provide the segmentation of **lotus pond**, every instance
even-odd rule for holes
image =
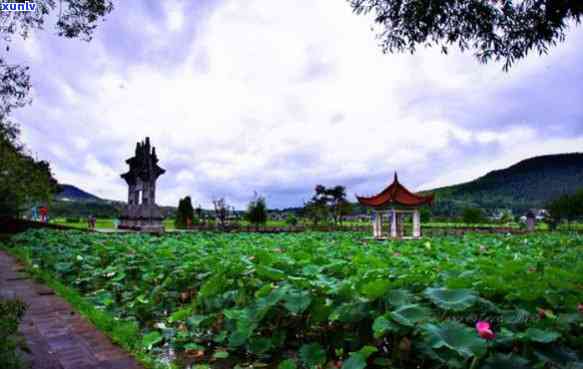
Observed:
[[[367,235],[352,233],[313,233],[276,235],[195,233],[156,237],[144,235],[106,235],[45,230],[31,231],[15,237],[10,247],[39,269],[47,272],[81,293],[83,297],[124,324],[128,323],[140,328],[142,349],[161,357],[176,357],[175,365],[204,367],[341,368],[346,369],[381,368],[583,368],[583,236],[567,234],[537,234],[528,236],[472,235],[397,242],[363,242]]]

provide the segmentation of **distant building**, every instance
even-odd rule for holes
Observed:
[[[404,229],[404,216],[411,213],[413,226],[411,238],[419,238],[421,235],[421,221],[419,208],[424,205],[431,205],[434,198],[433,194],[425,196],[411,192],[402,185],[398,180],[397,173],[394,174],[394,182],[377,195],[369,197],[356,196],[359,203],[363,206],[372,209],[373,237],[377,239],[394,238],[403,238],[405,234]],[[383,218],[388,218],[390,225],[386,233],[383,229]]]

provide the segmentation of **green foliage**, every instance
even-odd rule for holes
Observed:
[[[292,214],[288,214],[285,221],[286,225],[291,226],[296,226],[299,222],[299,221],[296,215]]]
[[[541,329],[535,328],[530,328],[521,336],[525,339],[533,342],[546,343],[550,343],[560,338],[560,333],[552,331],[546,331]]]
[[[547,209],[553,222],[559,222],[564,220],[569,222],[578,219],[583,218],[583,187],[571,195],[564,194],[547,204]]]
[[[314,225],[318,225],[319,223],[327,221],[329,217],[329,210],[325,203],[321,200],[312,199],[304,204],[304,208],[302,210],[302,215],[306,218],[310,219]]]
[[[462,220],[464,223],[469,224],[473,224],[484,223],[486,220],[482,210],[479,208],[465,208],[463,211]]]
[[[179,200],[178,206],[175,219],[175,227],[178,229],[182,229],[187,228],[189,224],[193,224],[194,219],[194,208],[193,208],[190,196],[186,196],[185,198]]]
[[[429,2],[417,0],[349,0],[356,13],[372,14],[373,18],[379,29],[379,37],[382,41],[383,50],[387,52],[406,51],[414,52],[420,46],[435,46],[440,48],[445,55],[451,46],[456,46],[462,51],[472,49],[478,61],[483,62],[504,60],[504,70],[508,70],[514,62],[525,57],[533,51],[539,54],[547,53],[549,48],[564,40],[570,23],[579,23],[583,14],[583,6],[577,1],[470,1],[464,0]]]
[[[426,223],[431,221],[432,215],[432,211],[430,208],[426,207],[422,207],[420,210],[420,219],[422,223]]]
[[[317,343],[312,343],[310,344],[306,344],[301,347],[299,351],[299,357],[303,364],[308,368],[314,368],[319,367],[326,362],[326,354],[322,347]]]
[[[51,218],[61,217],[74,218],[79,218],[84,221],[86,221],[88,216],[92,215],[98,218],[108,218],[112,219],[117,218],[121,215],[123,204],[113,204],[103,201],[65,201],[53,200],[49,209],[49,211]]]
[[[395,323],[394,323],[388,318],[384,316],[381,316],[376,318],[374,322],[372,327],[374,334],[374,338],[379,338],[386,334],[390,332],[398,332],[399,326]]]
[[[366,346],[358,352],[351,353],[349,359],[344,362],[342,369],[364,369],[367,365],[367,359],[374,353],[378,351],[377,348],[370,346]]]
[[[254,199],[249,202],[246,214],[245,215],[246,219],[251,223],[257,226],[258,225],[265,224],[267,220],[267,207],[265,198],[256,194],[255,193]]]
[[[390,313],[390,317],[396,322],[404,326],[412,327],[421,322],[431,320],[431,311],[427,308],[415,304],[403,306],[396,310]]]
[[[34,202],[48,202],[56,190],[56,182],[52,176],[48,162],[35,160],[32,156],[28,155],[24,146],[18,140],[20,132],[15,125],[3,120],[2,114],[0,112],[0,215],[16,216],[20,214],[26,206]]]
[[[451,321],[438,324],[428,324],[423,327],[426,337],[427,343],[431,349],[444,350],[450,350],[466,358],[473,357],[482,357],[486,352],[486,341],[479,337],[474,330],[458,322]]]
[[[506,225],[512,223],[514,220],[514,218],[511,210],[506,209],[504,210],[503,210],[500,218],[499,221],[501,224],[505,224]]]
[[[15,299],[4,299],[0,298],[0,369],[16,369],[21,367],[21,360],[17,353],[17,349],[20,345],[16,335],[19,324],[23,317],[27,306],[22,301]]]
[[[278,365],[278,369],[297,369],[297,366],[294,360],[288,359],[287,359],[283,361]]]
[[[576,310],[583,299],[581,288],[583,236],[572,234],[533,234],[525,236],[467,235],[459,238],[445,237],[421,240],[360,243],[365,234],[352,233],[252,234],[216,233],[194,233],[162,236],[85,234],[80,232],[30,231],[13,238],[16,251],[27,254],[37,270],[44,270],[77,290],[97,308],[123,322],[134,322],[144,336],[133,340],[143,349],[157,355],[165,349],[202,351],[211,361],[228,353],[230,359],[239,362],[270,361],[288,369],[336,366],[359,369],[384,365],[397,368],[486,367],[507,363],[509,355],[531,367],[553,366],[560,368],[583,360],[582,333],[583,315]],[[490,321],[497,338],[488,341],[478,335],[475,326],[477,320]],[[542,318],[537,308],[546,309]]]
[[[315,193],[310,201],[305,204],[303,212],[305,217],[311,218],[315,226],[322,221],[326,221],[330,217],[335,224],[342,223],[342,217],[351,213],[353,209],[352,205],[346,198],[346,188],[343,186],[336,186],[328,188],[322,185],[317,185],[315,188]]]
[[[465,289],[427,288],[424,293],[435,305],[445,310],[462,311],[468,309],[477,301],[477,297],[473,291]]]
[[[163,341],[163,337],[159,332],[155,331],[147,333],[143,336],[142,343],[142,347],[147,350],[151,350],[153,346]]]

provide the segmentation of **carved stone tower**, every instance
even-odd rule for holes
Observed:
[[[151,232],[163,232],[164,228],[162,222],[163,216],[161,211],[155,202],[156,181],[160,175],[164,174],[165,170],[158,166],[158,160],[154,146],[150,147],[149,137],[147,137],[144,142],[138,142],[135,151],[135,156],[126,160],[126,162],[130,167],[128,172],[121,175],[128,185],[128,204],[121,215],[119,228]]]

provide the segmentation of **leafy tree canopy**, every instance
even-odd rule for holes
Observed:
[[[176,228],[186,228],[194,219],[194,208],[193,208],[190,196],[186,196],[185,198],[179,200],[179,204],[177,210],[175,221]]]
[[[267,207],[265,197],[259,196],[256,192],[254,198],[248,205],[246,216],[247,220],[251,223],[257,225],[261,224],[265,224],[267,220]]]
[[[504,70],[508,70],[514,62],[525,57],[531,50],[543,54],[547,53],[549,48],[565,40],[568,26],[573,23],[579,24],[583,11],[583,2],[573,0],[401,0],[348,0],[356,14],[372,14],[379,30],[378,35],[385,52],[406,51],[415,52],[418,46],[436,46],[441,47],[442,52],[447,54],[449,47],[457,45],[462,51],[471,49],[480,62],[485,63],[491,60],[504,61]]]
[[[346,198],[346,188],[343,186],[336,186],[328,188],[322,185],[318,185],[314,188],[315,193],[310,201],[305,204],[303,214],[312,220],[315,225],[322,220],[327,220],[330,216],[336,225],[337,224],[342,221],[342,216],[350,214],[352,211],[352,207]]]
[[[49,163],[45,161],[38,161],[26,152],[25,148],[18,139],[20,133],[17,126],[8,121],[0,121],[0,215],[18,215],[26,206],[39,201],[48,201],[56,190],[57,183],[52,176]]]

